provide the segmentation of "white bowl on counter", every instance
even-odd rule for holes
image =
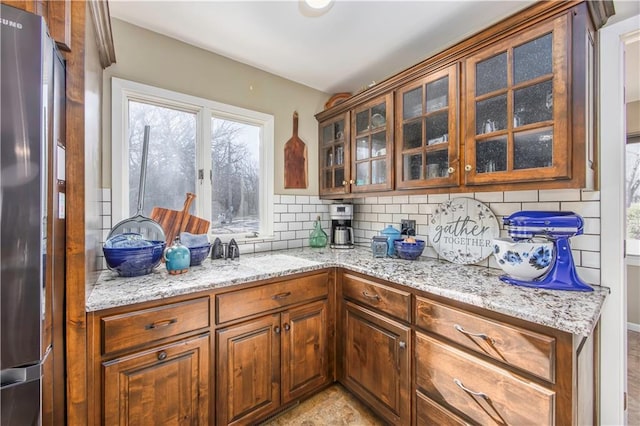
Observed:
[[[500,268],[511,277],[519,280],[530,281],[540,277],[546,273],[554,261],[554,246],[553,242],[543,239],[535,239],[515,241],[511,238],[501,238],[493,240],[493,254]]]

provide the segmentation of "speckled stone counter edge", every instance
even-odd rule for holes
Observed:
[[[373,258],[369,249],[357,248],[350,250],[304,248],[244,255],[238,260],[205,260],[201,266],[190,268],[188,273],[181,275],[169,275],[161,265],[152,274],[133,278],[122,278],[112,271],[103,271],[87,297],[86,308],[88,312],[220,288],[331,267],[340,267],[443,297],[582,336],[588,336],[594,328],[609,290],[607,287],[595,286],[593,292],[579,292],[535,289],[513,286],[498,280],[501,271],[484,267],[457,264],[424,258],[414,261],[386,258]]]

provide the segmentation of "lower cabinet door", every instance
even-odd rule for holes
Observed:
[[[462,413],[479,424],[540,425],[555,425],[555,392],[516,374],[467,353],[422,333],[416,333],[416,368],[416,387],[435,402],[451,411]]]
[[[249,424],[280,407],[280,314],[274,314],[216,331],[217,365],[217,411],[217,425],[237,424]]]
[[[208,334],[192,339],[188,339],[126,356],[103,363],[104,383],[104,425],[192,425],[209,423],[209,385],[210,381],[209,366],[209,354],[210,342]]]
[[[416,426],[465,426],[469,424],[449,411],[440,406],[418,391],[416,394]]]
[[[323,300],[286,311],[282,315],[282,385],[283,405],[295,399],[310,391],[327,383],[329,379],[328,362],[327,315],[327,301]]]
[[[411,328],[350,302],[345,302],[343,322],[344,349],[343,364],[343,384],[367,402],[370,407],[392,424],[409,424],[411,419],[411,382],[410,377],[411,355]]]

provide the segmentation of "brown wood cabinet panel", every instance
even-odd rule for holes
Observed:
[[[58,47],[62,50],[67,51],[71,51],[71,0],[49,0],[47,3],[47,23],[51,37],[55,40]]]
[[[137,311],[105,317],[101,319],[103,343],[103,353],[114,352],[152,343],[157,340],[204,328],[209,327],[209,297],[195,299]]]
[[[416,333],[416,369],[415,373],[416,387],[437,403],[463,413],[480,424],[505,424],[522,425],[526,424],[547,425],[555,425],[555,403],[556,396],[554,392],[501,368],[452,347],[421,333]]]
[[[344,347],[343,361],[344,371],[343,384],[362,399],[375,411],[392,424],[409,424],[411,419],[411,328],[347,301],[344,305],[343,331]]]
[[[328,366],[329,350],[327,331],[328,303],[326,299],[286,311],[282,315],[281,323],[282,333],[282,389],[283,405],[312,390],[330,382]]]
[[[523,370],[551,382],[555,382],[555,370],[556,342],[555,338],[457,309],[417,296],[416,301],[416,325],[422,328],[466,347],[472,350]]]
[[[103,363],[104,385],[104,425],[134,425],[169,424],[180,425],[209,424],[209,346],[209,334],[192,339],[181,341]]]
[[[416,394],[416,426],[464,426],[469,424],[459,417],[449,411],[436,403],[418,391]]]
[[[411,322],[411,293],[400,290],[354,275],[347,273],[343,273],[343,296],[366,306],[374,308],[383,312],[387,315],[393,316],[406,322]]]
[[[350,128],[350,113],[348,111],[338,116],[334,117],[319,124],[319,189],[320,195],[338,195],[350,193],[351,168]]]
[[[216,331],[217,365],[217,375],[216,382],[217,424],[223,425],[232,424],[246,424],[257,421],[280,406],[280,314],[274,314],[224,329]]]
[[[261,286],[216,295],[216,312],[218,324],[247,317],[298,303],[326,297],[328,293],[328,272],[317,274]]]

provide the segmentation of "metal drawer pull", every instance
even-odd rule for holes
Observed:
[[[367,290],[363,291],[362,292],[363,296],[372,299],[374,299],[380,302],[381,298],[378,294],[370,294],[365,291]]]
[[[146,325],[145,328],[147,330],[161,328],[166,327],[172,324],[174,324],[178,322],[178,318],[171,318],[173,319],[159,321]]]
[[[486,393],[473,391],[465,387],[462,382],[459,379],[455,378],[453,380],[456,385],[466,392],[474,396],[480,397],[486,400],[489,400],[489,397],[485,394]]]
[[[165,360],[167,357],[167,353],[164,351],[162,351],[158,353],[157,358],[159,360]]]
[[[291,294],[290,290],[289,292],[285,292],[277,294],[273,296],[272,297],[273,300],[276,300],[283,299],[291,295]]]
[[[483,333],[475,333],[467,331],[461,326],[455,323],[454,327],[456,330],[466,335],[473,337],[477,337],[482,339],[493,345],[495,342],[495,340],[487,335]]]

